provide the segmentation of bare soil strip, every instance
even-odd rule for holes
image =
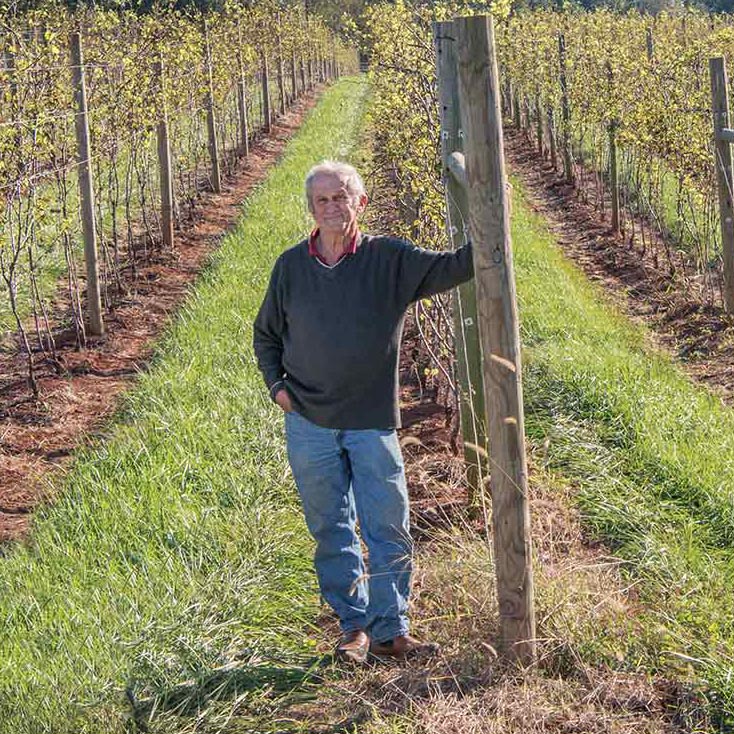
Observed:
[[[106,317],[107,334],[101,339],[88,339],[87,348],[80,351],[58,339],[58,364],[38,363],[39,401],[29,400],[25,372],[25,358],[17,349],[0,355],[0,543],[21,538],[28,529],[32,512],[40,502],[50,499],[47,472],[59,470],[87,437],[102,429],[118,403],[121,392],[130,386],[136,375],[145,369],[156,339],[168,323],[222,236],[238,219],[242,202],[255,186],[262,182],[320,95],[318,89],[274,123],[271,135],[256,142],[234,178],[226,181],[222,194],[206,193],[201,200],[197,222],[177,232],[176,251],[156,254],[153,261],[139,269],[137,281],[126,284],[129,292]]]
[[[615,304],[632,319],[647,326],[654,333],[656,345],[671,354],[693,378],[703,383],[729,404],[734,404],[734,320],[720,307],[708,304],[697,296],[695,284],[686,289],[686,273],[667,274],[661,260],[658,268],[654,262],[664,247],[660,242],[649,243],[644,256],[640,243],[612,233],[609,224],[593,204],[580,201],[576,188],[565,183],[549,162],[540,156],[522,133],[508,126],[505,132],[506,155],[512,171],[518,175],[529,194],[529,203],[535,211],[545,217],[561,248],[583,271],[590,280],[598,282],[610,295]],[[592,190],[588,200],[594,201],[599,197]],[[640,222],[636,219],[635,230],[640,231]],[[586,180],[593,181],[595,176],[589,175]]]

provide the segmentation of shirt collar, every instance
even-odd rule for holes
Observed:
[[[312,229],[308,239],[308,249],[309,255],[318,257],[317,241],[319,234],[319,227]],[[342,254],[355,254],[357,250],[361,237],[361,233],[358,229],[355,234],[347,245],[346,245]]]

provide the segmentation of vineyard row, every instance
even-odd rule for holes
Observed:
[[[284,114],[304,92],[356,65],[355,57],[320,21],[293,7],[283,11],[274,3],[254,7],[231,6],[220,12],[194,16],[166,10],[145,16],[97,11],[83,15],[36,12],[14,19],[15,26],[4,38],[4,62],[0,68],[0,188],[4,193],[0,222],[0,269],[7,297],[0,300],[0,318],[6,338],[13,327],[27,359],[30,387],[35,392],[33,351],[53,358],[60,276],[66,280],[68,319],[81,346],[88,335],[104,332],[104,313],[136,278],[139,268],[157,251],[172,252],[175,229],[191,218],[203,191],[220,191],[223,177],[232,173],[239,159],[247,157],[254,138],[269,132],[275,116]],[[82,242],[86,276],[81,275]],[[31,315],[35,328],[26,326]]]

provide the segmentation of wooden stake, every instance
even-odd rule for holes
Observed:
[[[298,97],[297,70],[297,61],[295,49],[294,47],[291,51],[291,89],[292,103],[294,103]]]
[[[75,123],[79,165],[78,172],[86,269],[87,287],[86,291],[90,333],[99,336],[104,334],[101,299],[96,232],[94,212],[95,208],[89,137],[89,129],[85,77],[81,36],[79,31],[71,34],[71,58],[75,108],[76,108]]]
[[[609,160],[609,181],[612,213],[611,217],[611,225],[613,233],[618,233],[620,229],[620,208],[619,185],[617,158],[616,133],[618,124],[618,120],[612,119],[608,126]],[[609,99],[611,99],[613,88],[613,74],[611,63],[607,60],[606,65],[608,84],[608,89]]]
[[[729,128],[729,115],[728,82],[724,56],[709,59],[711,87],[715,152],[714,163],[717,175],[720,223],[724,276],[724,299],[726,308],[729,313],[734,313],[734,214],[733,197],[734,177],[730,142],[722,141],[721,130]]]
[[[284,61],[282,49],[282,41],[280,27],[280,15],[278,15],[277,50],[277,79],[280,101],[280,114],[284,116],[287,105],[284,74]]]
[[[261,52],[262,78],[262,102],[263,120],[265,131],[269,133],[272,127],[272,116],[270,98],[269,79],[268,62],[267,55],[264,49]]]
[[[511,245],[498,80],[492,22],[489,16],[456,18],[461,119],[464,132],[467,174],[469,185],[470,233],[473,240],[480,336],[483,356],[485,400],[489,430],[493,534],[501,630],[504,652],[508,657],[526,665],[534,663],[536,650],[527,465],[525,451],[519,331]]]
[[[160,107],[160,116],[157,131],[157,146],[159,166],[161,202],[161,222],[163,245],[168,249],[172,249],[174,244],[173,192],[171,159],[165,93],[165,83],[163,74],[162,57],[154,62],[154,72],[157,83],[157,90]]]
[[[470,507],[478,502],[481,490],[481,477],[488,477],[488,470],[481,452],[488,449],[486,429],[481,354],[479,338],[475,284],[473,280],[459,286],[455,294],[453,316],[456,345],[457,372],[460,390],[459,402],[469,500]],[[449,157],[453,152],[463,150],[459,104],[455,31],[453,22],[436,22],[434,27],[441,126],[441,148],[447,197],[449,236],[455,250],[463,244],[467,234],[469,210],[466,191],[448,171]]]
[[[209,40],[208,25],[205,19],[203,22],[203,29],[205,44],[205,60],[207,71],[207,91],[205,97],[205,106],[207,113],[208,142],[211,164],[211,178],[212,188],[215,193],[221,193],[221,175],[220,171],[218,143],[216,133],[216,121],[214,105],[213,79],[211,49]]]
[[[559,59],[559,78],[561,93],[562,137],[564,177],[567,183],[573,184],[574,180],[570,142],[570,115],[569,100],[567,82],[566,59],[565,36],[561,33],[558,37]]]

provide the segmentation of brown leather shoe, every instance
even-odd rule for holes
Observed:
[[[363,630],[354,630],[343,634],[341,639],[336,649],[336,657],[342,661],[360,663],[365,663],[370,643],[368,636]]]
[[[440,647],[437,643],[420,641],[409,635],[402,635],[382,643],[372,642],[370,646],[370,653],[378,657],[384,657],[396,659],[404,659],[418,657],[428,658],[437,655],[440,651]]]

